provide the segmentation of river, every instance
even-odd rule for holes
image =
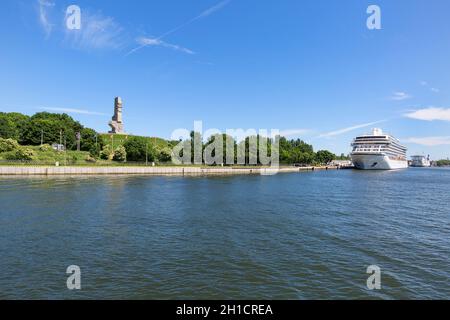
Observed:
[[[394,171],[365,171],[347,170],[294,173],[271,176],[250,175],[240,176],[177,177],[161,176],[17,177],[0,177],[0,298],[7,299],[433,299],[450,298],[450,169],[429,168]],[[75,264],[81,268],[81,290],[68,290],[66,286],[66,268]],[[368,290],[366,269],[371,265],[378,265],[381,271],[381,290]]]

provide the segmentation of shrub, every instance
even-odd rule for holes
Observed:
[[[52,147],[48,144],[44,144],[40,146],[39,149],[41,151],[46,152],[52,150]]]
[[[111,160],[113,156],[113,154],[110,145],[105,145],[100,153],[100,158],[104,160]]]
[[[16,150],[20,147],[17,141],[12,139],[6,139],[0,138],[0,152],[8,152]]]
[[[121,162],[125,162],[126,160],[127,155],[125,147],[121,146],[118,146],[114,152],[113,159],[115,161]]]
[[[95,163],[97,160],[93,157],[90,155],[88,155],[85,159],[86,163],[87,162]]]
[[[15,160],[28,161],[33,159],[34,154],[33,150],[32,150],[28,148],[18,148],[18,149],[14,151],[7,154],[5,158],[8,160]]]
[[[91,157],[95,158],[96,159],[100,156],[101,150],[100,145],[98,145],[93,147],[89,150],[89,152]]]
[[[170,148],[166,147],[159,151],[158,156],[158,160],[161,162],[167,162],[171,161],[172,157],[172,150]]]

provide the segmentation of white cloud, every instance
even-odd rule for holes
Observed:
[[[103,113],[102,113],[79,109],[65,108],[60,108],[42,107],[44,108],[40,108],[40,109],[48,111],[60,112],[67,113],[77,114],[94,115],[107,115]]]
[[[450,121],[450,108],[447,109],[443,108],[430,107],[428,108],[422,109],[414,111],[404,114],[404,116],[413,119],[428,121],[440,120],[443,121]]]
[[[379,121],[378,121],[362,124],[357,125],[345,128],[330,132],[322,134],[317,137],[321,138],[327,138],[343,134],[348,132],[367,127],[371,126],[384,122],[388,121],[386,120],[381,120]]]
[[[106,17],[101,14],[92,14],[84,10],[82,18],[82,28],[78,30],[70,30],[66,29],[66,39],[75,47],[82,49],[118,49],[122,47],[124,43],[123,38],[123,28],[111,17]]]
[[[434,137],[413,137],[405,139],[402,139],[402,141],[421,145],[428,146],[429,146],[450,145],[450,136],[438,136]]]
[[[39,10],[39,19],[40,23],[46,34],[47,39],[49,37],[53,29],[54,25],[49,22],[48,13],[48,8],[56,6],[55,5],[55,3],[48,0],[38,0]]]
[[[137,39],[136,38],[137,43],[142,47],[149,46],[160,46],[172,49],[173,50],[182,52],[188,54],[196,54],[192,50],[176,45],[168,43],[156,38],[141,37]]]
[[[439,93],[441,91],[438,88],[432,87],[431,86],[430,90],[435,93]],[[429,86],[428,82],[424,81],[421,81],[420,84],[425,87],[429,87]]]
[[[412,96],[404,92],[394,92],[392,96],[391,95],[390,100],[400,101],[412,98]]]
[[[306,134],[310,132],[310,130],[306,129],[287,129],[285,130],[281,130],[280,132],[280,136],[289,137],[294,136],[298,136]]]

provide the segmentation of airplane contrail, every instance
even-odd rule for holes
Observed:
[[[231,0],[224,0],[209,8],[205,10],[201,13],[195,17],[180,25],[166,32],[160,36],[156,38],[153,39],[156,41],[161,41],[161,40],[169,35],[174,33],[198,20],[206,17],[221,9],[231,2]],[[148,46],[150,44],[143,44],[129,51],[125,56],[126,56],[130,55],[143,48]]]

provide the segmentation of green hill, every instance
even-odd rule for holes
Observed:
[[[139,136],[124,134],[113,134],[105,133],[107,134],[101,133],[103,134],[99,134],[105,144],[108,144],[113,146],[113,148],[117,148],[118,146],[123,145],[128,139],[132,137],[136,137],[145,139],[148,143],[148,144],[153,146],[157,148],[158,149],[162,149],[167,147],[171,148],[172,146],[170,142],[161,138],[155,137],[151,137]]]

